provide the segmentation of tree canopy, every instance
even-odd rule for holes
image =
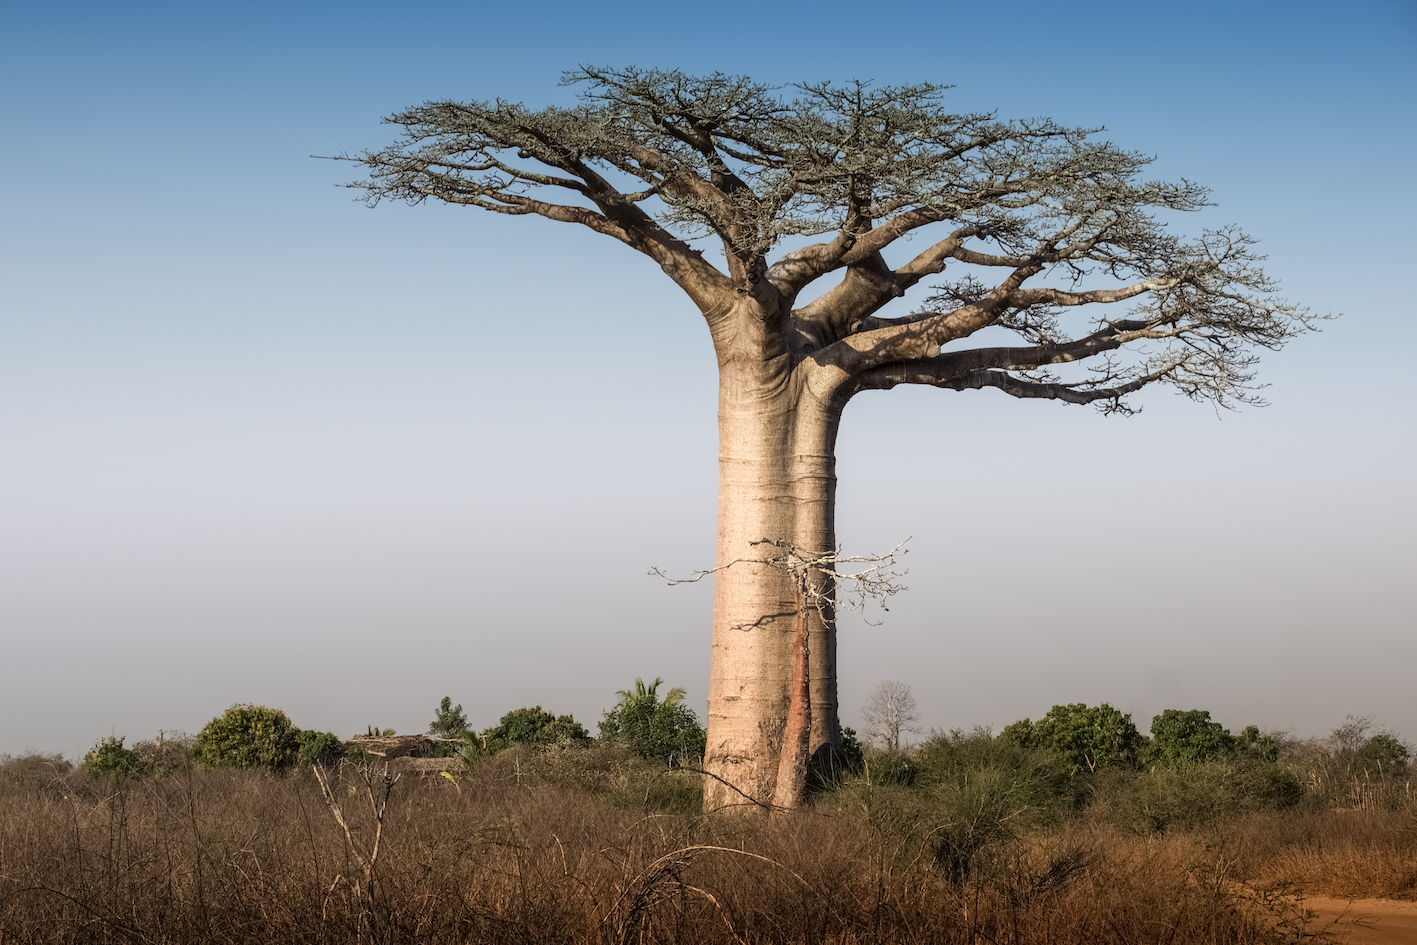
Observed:
[[[1151,738],[1147,753],[1149,763],[1165,766],[1197,763],[1223,757],[1236,751],[1240,743],[1222,724],[1211,720],[1209,711],[1166,709],[1151,722]]]
[[[1004,121],[989,113],[954,114],[945,108],[946,85],[807,82],[784,89],[724,73],[697,78],[677,71],[580,67],[562,79],[582,89],[578,106],[534,109],[503,100],[425,103],[390,116],[403,135],[389,148],[346,157],[368,168],[369,178],[354,183],[369,200],[441,201],[577,224],[626,244],[656,261],[714,323],[733,294],[751,295],[780,326],[777,342],[797,359],[810,358],[842,392],[915,383],[957,389],[992,387],[1016,396],[1102,403],[1106,410],[1126,410],[1124,396],[1152,382],[1168,383],[1189,397],[1225,404],[1253,399],[1254,350],[1277,347],[1312,322],[1306,309],[1277,300],[1250,238],[1234,226],[1212,229],[1191,240],[1170,233],[1162,216],[1207,206],[1207,189],[1187,180],[1164,182],[1143,177],[1151,158],[1098,139],[1100,129],[1063,127],[1048,119]],[[968,270],[935,284],[908,315],[881,319],[876,312],[923,281],[961,263]],[[942,348],[992,326],[1016,333],[1028,344],[944,352]],[[891,266],[882,255],[938,223],[940,236]],[[1065,325],[1070,310],[1131,302],[1125,318],[1099,314],[1090,323]],[[1048,368],[1093,358],[1092,373],[1064,382]],[[794,310],[800,292],[833,272],[841,278],[823,294]],[[695,244],[712,236],[724,253],[722,270]],[[1114,354],[1126,345],[1140,352],[1124,362]],[[784,241],[795,247],[771,258]]]
[[[1002,741],[1024,747],[1055,751],[1079,769],[1094,770],[1111,767],[1136,767],[1144,739],[1136,728],[1129,713],[1123,713],[1105,703],[1092,707],[1079,703],[1053,706],[1037,723],[1025,719],[1007,726],[999,735]]]

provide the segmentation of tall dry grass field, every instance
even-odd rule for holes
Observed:
[[[1256,863],[1305,846],[1281,839],[1262,849],[1263,825],[1252,824],[1240,851],[1199,835],[1145,836],[1085,821],[1039,830],[979,848],[964,868],[942,869],[931,824],[891,808],[889,796],[838,791],[799,815],[699,816],[694,776],[644,767],[623,754],[599,749],[575,753],[505,753],[457,779],[406,776],[394,782],[369,769],[346,766],[327,773],[327,791],[309,769],[281,776],[192,768],[158,779],[100,779],[14,761],[0,768],[0,943],[212,943],[240,942],[789,943],[1237,943],[1298,941],[1293,907],[1236,890]]]

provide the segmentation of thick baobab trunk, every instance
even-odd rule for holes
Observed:
[[[754,542],[784,542],[807,553],[827,553],[835,548],[833,512],[835,495],[834,444],[838,415],[789,378],[742,377],[726,364],[720,387],[720,484],[712,664],[709,697],[704,809],[765,805],[789,808],[799,802],[811,754],[839,746],[833,614],[829,608],[819,609],[798,584],[801,576],[813,590],[832,577],[814,572],[795,576],[791,569],[743,561],[771,557],[782,549]]]

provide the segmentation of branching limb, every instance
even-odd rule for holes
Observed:
[[[1247,399],[1255,348],[1274,348],[1312,325],[1308,312],[1277,300],[1247,237],[1235,230],[1213,231],[1190,243],[1176,239],[1156,217],[1157,210],[1190,211],[1208,205],[1208,192],[1191,181],[1157,182],[1140,177],[1151,158],[1092,139],[1096,129],[1061,127],[1048,120],[1003,122],[988,114],[952,114],[943,108],[945,87],[928,84],[874,87],[866,83],[805,83],[783,90],[736,75],[690,76],[677,71],[582,67],[565,78],[583,89],[580,105],[532,110],[509,102],[428,103],[391,116],[403,137],[385,150],[344,157],[368,169],[368,179],[355,184],[367,199],[438,200],[508,215],[533,216],[585,226],[651,257],[697,303],[720,346],[746,336],[729,323],[735,317],[761,319],[768,339],[752,356],[805,372],[819,397],[851,389],[855,378],[904,363],[927,361],[984,328],[1003,327],[1040,346],[1072,344],[1062,313],[1130,301],[1126,319],[1148,324],[1125,342],[1154,342],[1163,348],[1121,383],[1152,375],[1193,396],[1222,402]],[[884,307],[948,268],[995,274],[952,279],[904,317],[881,317]],[[903,241],[928,228],[939,236],[903,264],[885,259]],[[703,236],[722,242],[728,270],[722,273],[690,244]],[[803,289],[833,272],[840,283],[793,310]],[[767,263],[783,239],[824,237]],[[1118,338],[1071,349],[1076,357],[1106,355]],[[977,364],[974,370],[1027,370],[1012,363]],[[1117,320],[1094,320],[1091,333]],[[1161,362],[1185,365],[1167,372]]]
[[[751,546],[776,549],[777,553],[767,553],[760,557],[741,557],[711,569],[695,571],[687,578],[673,578],[655,566],[648,573],[673,585],[698,582],[705,578],[738,565],[755,564],[787,572],[791,575],[803,599],[825,619],[828,613],[855,610],[864,611],[869,602],[874,601],[887,611],[886,600],[907,588],[899,580],[908,572],[894,570],[898,560],[907,553],[908,538],[883,555],[843,555],[840,548],[826,553],[807,552],[789,541],[764,539],[752,542]],[[832,582],[812,581],[813,574],[831,574]],[[856,570],[844,573],[836,569],[842,565],[866,565]],[[750,625],[738,625],[733,629],[748,629]]]
[[[1162,365],[1153,370],[1138,374],[1120,374],[1105,368],[1099,376],[1084,382],[1073,384],[1036,380],[1000,369],[959,369],[957,365],[946,363],[943,358],[905,363],[877,369],[857,378],[853,391],[890,389],[902,384],[928,385],[944,389],[961,390],[995,388],[1017,398],[1052,399],[1074,404],[1102,404],[1103,413],[1134,413],[1122,398],[1152,383],[1166,379],[1181,372],[1187,365],[1179,362]]]

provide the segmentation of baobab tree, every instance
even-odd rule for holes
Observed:
[[[947,111],[944,86],[807,83],[779,89],[744,77],[581,67],[563,78],[582,89],[578,106],[534,109],[505,101],[429,102],[388,117],[402,135],[387,149],[341,156],[366,168],[365,200],[438,201],[581,227],[648,257],[681,289],[706,322],[719,368],[720,477],[705,807],[779,803],[797,787],[778,782],[803,768],[782,752],[819,756],[840,746],[834,616],[831,606],[807,608],[801,634],[800,575],[760,552],[766,542],[799,560],[821,560],[806,577],[813,600],[833,601],[835,447],[842,411],[855,395],[909,384],[1093,405],[1127,414],[1128,396],[1151,384],[1169,385],[1191,399],[1227,406],[1253,401],[1255,351],[1276,348],[1311,324],[1308,311],[1278,299],[1248,236],[1229,226],[1186,239],[1168,232],[1157,213],[1202,209],[1208,192],[1196,183],[1146,180],[1147,157],[1120,149],[1088,129]],[[810,738],[784,738],[789,717],[810,718]],[[795,665],[805,654],[807,685],[794,685]],[[997,344],[1007,331],[1023,343]]]

